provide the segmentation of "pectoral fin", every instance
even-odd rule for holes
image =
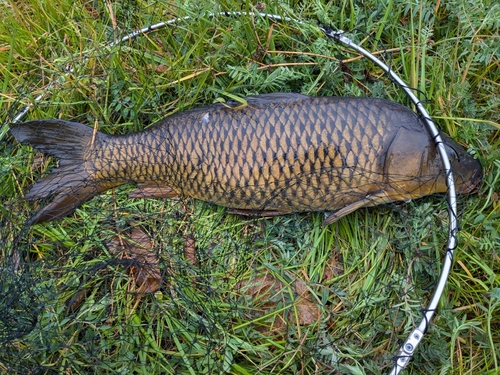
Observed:
[[[271,217],[282,215],[290,213],[290,212],[279,211],[275,211],[271,210],[263,211],[247,209],[228,209],[227,212],[231,214],[235,214],[247,216]]]
[[[327,226],[360,208],[374,206],[380,204],[388,203],[393,201],[385,190],[382,190],[369,195],[359,201],[353,203],[335,212],[325,213],[326,217],[322,224],[323,226]]]
[[[170,198],[177,197],[178,193],[174,189],[167,185],[164,185],[151,182],[146,183],[138,184],[138,188],[130,193],[128,197],[135,198],[161,198],[166,197]]]

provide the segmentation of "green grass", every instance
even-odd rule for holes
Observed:
[[[207,17],[208,12],[250,9],[251,4],[233,1],[126,1],[118,2],[53,0],[16,2],[0,0],[0,241],[0,373],[137,374],[183,373],[282,374],[377,374],[389,372],[397,347],[418,323],[439,275],[447,236],[447,214],[445,198],[438,196],[356,212],[324,229],[321,214],[290,215],[271,219],[250,219],[226,214],[225,209],[194,200],[128,200],[129,187],[118,188],[92,199],[67,218],[29,228],[23,223],[39,206],[21,199],[36,178],[57,162],[35,154],[31,148],[17,144],[8,132],[8,124],[22,107],[44,92],[26,118],[63,118],[99,126],[104,133],[125,134],[140,130],[169,114],[232,97],[279,91],[299,92],[303,94],[384,97],[409,106],[409,101],[376,65],[325,39],[315,26],[319,23],[354,32],[348,36],[382,58],[415,89],[440,128],[462,143],[481,161],[486,175],[478,195],[459,198],[461,228],[452,271],[437,314],[407,370],[409,374],[497,374],[500,370],[500,198],[500,17],[500,7],[493,1],[476,6],[464,1],[412,4],[400,1],[339,2],[295,1],[266,3],[266,12],[302,19],[305,23],[276,23],[257,17]],[[137,296],[130,251],[115,252],[112,245],[128,239],[134,226],[148,235],[163,281],[160,289],[150,295]],[[146,25],[186,14],[194,18],[107,49],[108,43]],[[194,259],[187,244],[190,235],[195,239]]]

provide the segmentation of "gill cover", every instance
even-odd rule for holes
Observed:
[[[439,163],[434,163],[436,160],[436,150],[431,143],[427,134],[423,132],[418,132],[404,128],[400,128],[391,143],[387,151],[384,168],[384,177],[386,184],[396,191],[402,194],[411,194],[410,198],[415,198],[422,195],[424,189],[427,190],[436,189],[436,191],[427,192],[427,194],[435,192],[439,189],[434,183],[440,172]],[[430,182],[432,186],[427,186]]]

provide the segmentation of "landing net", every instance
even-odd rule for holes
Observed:
[[[320,226],[324,218],[320,213],[282,216],[270,219],[241,217],[227,214],[224,208],[191,199],[129,199],[130,185],[113,189],[90,200],[65,219],[34,226],[25,225],[26,220],[47,202],[26,203],[22,197],[35,180],[57,165],[57,161],[10,141],[1,146],[10,158],[9,169],[2,171],[1,259],[0,294],[0,368],[7,373],[188,373],[312,373],[398,373],[412,357],[423,373],[432,372],[443,357],[446,338],[425,342],[415,351],[429,325],[444,287],[456,242],[457,220],[456,197],[450,172],[448,204],[442,197],[429,197],[403,204],[395,203],[358,211],[325,228]],[[172,112],[214,102],[215,98],[229,99],[266,92],[287,91],[320,96],[376,96],[411,104],[386,75],[394,70],[391,59],[380,69],[363,59],[350,59],[352,50],[329,41],[318,28],[291,19],[286,13],[275,15],[259,12],[212,12],[162,5],[168,21],[150,11],[148,24],[155,25],[130,34],[123,30],[139,29],[131,15],[138,15],[141,9],[132,7],[103,31],[111,43],[83,43],[78,52],[57,56],[29,71],[33,86],[19,91],[19,106],[11,110],[10,121],[59,117],[93,126],[106,133],[125,134],[139,131]],[[364,54],[345,34],[324,30],[328,35]],[[430,131],[438,145],[441,141],[430,122]],[[49,42],[57,44],[59,36],[54,34]]]

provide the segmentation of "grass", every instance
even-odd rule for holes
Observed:
[[[323,38],[316,23],[353,31],[348,36],[381,57],[426,100],[426,108],[443,130],[468,147],[484,166],[485,178],[478,195],[459,198],[461,228],[452,271],[438,312],[407,370],[411,374],[495,374],[499,372],[500,312],[500,202],[500,116],[500,7],[494,1],[476,6],[461,0],[446,3],[368,2],[275,2],[265,3],[268,12],[300,19],[305,23],[276,23],[253,16],[207,18],[207,12],[249,10],[252,4],[230,1],[73,1],[65,0],[16,2],[0,0],[0,150],[0,247],[0,373],[141,374],[183,373],[286,374],[304,373],[376,374],[389,372],[397,348],[419,321],[439,276],[447,234],[447,207],[442,196],[358,211],[324,229],[321,214],[290,215],[271,219],[247,219],[227,214],[223,208],[192,200],[157,200],[127,199],[128,186],[96,196],[64,220],[28,227],[23,223],[39,206],[21,199],[36,178],[56,162],[16,143],[8,133],[8,124],[23,106],[44,94],[28,113],[28,118],[63,118],[99,126],[104,133],[125,134],[143,129],[168,114],[220,100],[267,92],[286,91],[325,96],[330,95],[384,97],[410,106],[403,93],[372,63]],[[138,294],[141,249],[154,253],[158,261],[147,265],[162,275],[161,287],[150,294]],[[194,18],[113,47],[104,47],[111,41],[143,26],[186,14]],[[135,227],[148,241],[133,236]]]

